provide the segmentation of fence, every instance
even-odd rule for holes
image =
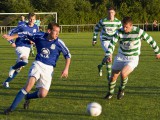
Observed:
[[[61,33],[66,33],[71,32],[69,33],[73,32],[71,33],[87,32],[93,32],[95,25],[96,24],[85,24],[83,25],[60,25],[61,29]],[[155,28],[152,23],[150,23],[146,26],[145,24],[134,24],[134,26],[136,26],[146,31],[160,31],[160,22]],[[0,26],[0,34],[8,33],[9,30],[17,26]],[[46,31],[47,29],[47,25],[42,25],[41,27],[42,31]]]

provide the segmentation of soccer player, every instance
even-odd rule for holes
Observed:
[[[9,76],[5,81],[4,83],[3,81],[3,85],[5,88],[9,88],[9,82],[11,82],[16,76],[20,71],[22,68],[22,67],[27,65],[28,63],[28,59],[30,52],[30,48],[32,43],[28,38],[24,37],[20,37],[16,39],[15,42],[12,40],[8,42],[11,44],[14,48],[15,46],[15,50],[18,58],[17,59],[16,64],[11,67],[9,72]],[[36,19],[36,15],[33,13],[29,13],[28,16],[29,21],[28,23],[24,23],[11,30],[9,33],[9,35],[12,35],[19,32],[27,31],[31,33],[39,32],[38,31],[38,26],[34,24]]]
[[[108,49],[109,44],[112,39],[114,34],[115,34],[116,30],[121,28],[122,26],[121,21],[116,18],[115,17],[115,13],[116,15],[115,9],[113,7],[109,7],[107,11],[108,15],[107,17],[102,19],[96,24],[93,35],[92,45],[94,46],[97,42],[97,39],[98,33],[101,29],[100,37],[101,45],[105,53]],[[101,64],[98,65],[98,68],[99,76],[102,76],[102,69],[103,65],[107,64],[106,65],[107,73],[107,77],[108,81],[111,75],[111,68],[112,64],[111,62],[107,62],[103,60],[102,60]]]
[[[125,95],[124,94],[125,87],[128,81],[128,77],[138,65],[140,52],[141,46],[141,40],[143,40],[147,42],[153,49],[156,55],[156,59],[160,59],[160,52],[159,48],[153,38],[149,35],[143,30],[137,27],[133,26],[132,20],[131,17],[124,17],[122,21],[123,27],[123,28],[117,31],[114,38],[113,39],[110,43],[108,51],[106,53],[106,58],[108,58],[107,61],[110,62],[112,61],[112,56],[116,43],[119,42],[119,46],[118,53],[114,60],[114,62],[112,68],[112,74],[111,79],[109,85],[109,90],[106,96],[105,95],[105,99],[111,99],[114,93],[114,91],[116,84],[117,79],[119,75],[121,76],[121,80],[118,93],[117,95],[117,99],[123,99],[121,98]]]
[[[21,25],[26,23],[25,18],[25,16],[21,15],[21,17],[20,15],[21,19],[22,20],[18,21],[18,25]]]
[[[28,32],[24,32],[16,34],[12,36],[3,35],[5,36],[3,37],[9,40],[10,40],[16,37],[27,37],[35,43],[37,51],[37,54],[35,60],[32,65],[29,72],[29,78],[25,86],[19,91],[12,104],[9,108],[4,111],[4,114],[8,114],[14,110],[20,102],[25,97],[24,109],[28,109],[30,101],[30,99],[43,98],[47,96],[51,83],[53,73],[55,66],[56,68],[56,63],[60,55],[62,52],[65,59],[65,66],[62,72],[61,77],[63,77],[67,78],[68,76],[69,67],[70,65],[71,55],[68,49],[62,40],[58,38],[58,37],[60,30],[60,26],[57,24],[52,22],[48,24],[48,32],[46,33],[42,32],[38,32],[34,34],[29,34]],[[36,85],[37,91],[34,92],[29,94],[30,89],[31,90],[35,83],[37,83]]]

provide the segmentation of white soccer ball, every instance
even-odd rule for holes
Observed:
[[[87,113],[92,116],[99,116],[101,114],[102,110],[102,108],[100,104],[96,102],[91,102],[93,103],[89,103],[87,106]]]

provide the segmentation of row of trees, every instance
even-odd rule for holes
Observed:
[[[58,14],[58,23],[62,25],[65,24],[94,24],[98,22],[100,18],[106,17],[107,13],[106,10],[106,6],[114,5],[114,6],[117,10],[117,15],[116,13],[117,18],[121,19],[125,16],[132,16],[134,23],[143,23],[147,20],[149,22],[153,22],[154,19],[159,20],[160,20],[160,0],[1,0],[0,3],[0,8],[1,8],[0,12],[10,12],[14,13],[21,12],[57,12]]]

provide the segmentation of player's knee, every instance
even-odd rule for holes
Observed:
[[[126,74],[122,71],[121,75],[122,79],[123,79],[127,78],[127,74]]]
[[[116,81],[118,77],[116,76],[111,76],[110,80],[111,78],[111,81]]]
[[[47,95],[48,94],[44,92],[40,92],[39,94],[39,98],[45,98]]]
[[[23,64],[23,66],[26,66],[28,64],[28,60],[29,59],[26,58],[22,59],[21,63],[22,61]]]

